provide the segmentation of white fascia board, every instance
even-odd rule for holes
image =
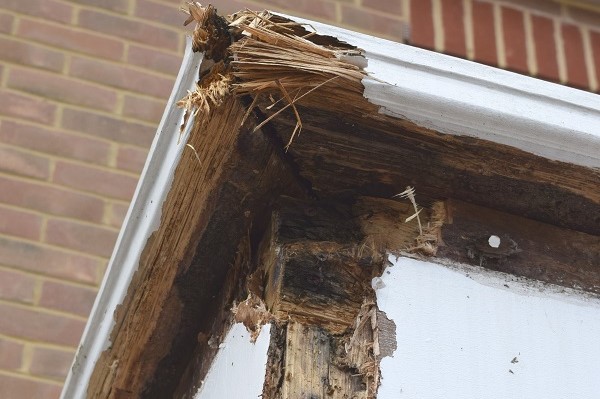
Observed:
[[[382,381],[378,393],[378,399],[413,398],[427,399],[440,398],[450,399],[479,398],[497,399],[508,398],[533,398],[558,399],[567,398],[596,399],[600,390],[600,342],[600,301],[595,295],[464,264],[446,264],[389,255],[390,264],[382,275],[376,293],[378,307],[395,323],[397,348],[391,357],[383,357],[380,365]]]
[[[420,126],[446,134],[470,136],[514,147],[550,159],[595,168],[600,167],[600,96],[595,94],[422,49],[291,16],[285,16],[315,29],[318,34],[329,35],[365,50],[369,77],[363,79],[364,95],[369,101],[381,107],[380,113],[409,120]]]
[[[189,39],[183,61],[165,110],[159,125],[151,147],[135,193],[119,235],[106,272],[73,363],[62,391],[61,399],[78,399],[86,397],[88,383],[100,354],[111,345],[110,334],[115,324],[113,315],[118,305],[122,303],[134,274],[138,268],[140,256],[150,235],[158,228],[160,222],[162,206],[171,186],[175,170],[186,143],[192,123],[188,123],[179,143],[179,127],[182,123],[184,110],[175,105],[177,101],[185,96],[188,90],[194,90],[203,54],[192,52]]]
[[[255,399],[262,396],[264,380],[266,373],[270,340],[270,324],[263,325],[256,342],[251,342],[251,335],[242,323],[233,324],[221,344],[204,380],[200,382],[200,386],[193,399],[221,399],[225,398],[246,399]]]

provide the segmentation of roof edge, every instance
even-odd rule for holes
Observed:
[[[312,21],[286,16],[298,22],[314,28],[319,34],[330,35],[363,49],[368,62],[367,70],[369,77],[363,79],[364,95],[370,102],[380,106],[380,113],[408,120],[418,125],[441,133],[474,137],[513,147],[553,160],[565,162],[587,167],[600,168],[600,97],[596,94],[454,57],[362,34]]]
[[[114,249],[71,368],[62,391],[61,399],[85,398],[90,378],[101,353],[111,344],[110,335],[115,324],[113,316],[119,304],[123,302],[134,274],[138,268],[141,254],[150,235],[158,228],[161,217],[162,205],[170,189],[175,171],[191,130],[193,123],[188,123],[180,137],[178,133],[185,110],[174,105],[190,91],[194,89],[203,55],[192,51],[190,38],[188,38],[182,64],[155,136],[133,198],[116,242]]]

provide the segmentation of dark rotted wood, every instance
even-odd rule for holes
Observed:
[[[402,120],[378,114],[371,104],[365,104],[363,114],[347,114],[344,104],[351,101],[354,105],[366,101],[363,97],[343,100],[339,105],[333,104],[325,110],[311,107],[309,98],[299,110],[303,125],[302,134],[295,138],[288,152],[295,162],[302,177],[310,181],[316,193],[322,195],[330,191],[353,190],[360,195],[389,197],[403,190],[408,185],[414,186],[421,200],[430,199],[456,198],[556,225],[595,234],[600,234],[600,171],[545,159],[514,148],[464,136],[455,136],[436,133]],[[270,122],[286,143],[296,121],[293,114],[284,112]]]
[[[310,324],[320,325],[335,333],[342,333],[351,325],[360,308],[365,294],[370,288],[369,283],[372,277],[374,267],[372,255],[367,252],[361,257],[358,251],[359,246],[346,246],[326,242],[289,244],[278,247],[278,253],[269,269],[266,293],[267,304],[274,316],[283,320],[288,317]],[[381,262],[381,258],[375,260]]]
[[[453,200],[447,202],[447,221],[442,228],[442,239],[443,245],[438,248],[437,258],[445,258],[464,263],[479,265],[495,270],[600,294],[600,236],[587,234],[531,220],[459,201]],[[496,235],[502,240],[498,248],[490,247],[488,240],[491,235]]]
[[[261,255],[261,262],[266,274],[265,295],[266,304],[275,317],[284,320],[291,316],[310,324],[324,325],[335,332],[340,333],[350,326],[361,305],[364,292],[368,289],[368,282],[373,272],[372,262],[366,256],[363,260],[356,251],[364,238],[359,222],[352,214],[352,203],[329,201],[302,201],[284,197],[279,200],[270,228],[265,237]]]
[[[189,142],[198,152],[200,163],[192,151],[185,151],[175,173],[171,189],[164,204],[160,226],[148,241],[126,298],[115,315],[116,324],[111,335],[112,346],[101,355],[89,383],[88,398],[171,398],[190,361],[196,345],[204,345],[212,331],[215,323],[219,324],[222,309],[237,289],[226,288],[227,279],[240,251],[240,244],[248,235],[254,218],[269,207],[270,198],[285,190],[301,196],[302,188],[298,187],[290,170],[282,161],[270,140],[261,133],[251,133],[248,128],[239,128],[246,108],[236,100],[230,99],[213,112],[200,131],[194,131]]]
[[[366,198],[353,198],[336,197],[318,201],[283,198],[279,200],[271,226],[265,237],[260,253],[260,261],[265,274],[265,302],[275,317],[281,320],[291,319],[323,327],[334,333],[342,333],[353,323],[367,293],[371,292],[370,282],[373,276],[381,271],[387,249],[393,251],[411,247],[418,233],[415,220],[408,224],[403,222],[411,212],[410,205],[395,201]]]

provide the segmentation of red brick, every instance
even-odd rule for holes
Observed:
[[[49,177],[49,170],[50,164],[48,159],[43,157],[24,152],[18,149],[7,147],[0,145],[0,172],[35,178],[45,180]]]
[[[42,312],[28,308],[6,304],[0,304],[0,313],[2,316],[0,319],[0,334],[16,337],[29,340],[33,340],[63,345],[74,346],[78,344],[85,325],[84,321],[64,316],[55,315]]]
[[[120,147],[118,152],[117,159],[117,168],[137,173],[141,173],[146,160],[148,154],[148,150],[146,150],[134,147]]]
[[[124,115],[130,117],[140,120],[150,122],[154,124],[158,124],[166,107],[166,101],[160,101],[126,94],[124,103],[123,112]]]
[[[57,384],[56,385],[35,380],[31,380],[24,377],[18,377],[0,374],[0,397],[3,399],[16,399],[33,398],[56,399],[60,398],[61,389],[61,385]]]
[[[515,9],[502,7],[501,10],[503,29],[503,34],[507,68],[522,73],[528,73],[526,41],[524,21],[524,13]]]
[[[585,24],[590,26],[596,28],[600,27],[600,12],[596,11],[596,12],[574,6],[576,7],[566,7],[567,13],[570,19],[577,24]]]
[[[558,81],[559,77],[558,62],[556,48],[556,43],[554,37],[554,24],[552,19],[536,15],[531,15],[532,25],[538,71],[538,76],[544,79],[549,80]]]
[[[10,71],[8,82],[9,87],[58,101],[109,111],[114,110],[117,102],[117,95],[115,91],[71,79],[48,73],[15,68]]]
[[[92,284],[97,284],[97,271],[99,264],[97,260],[86,256],[73,254],[55,249],[48,248],[41,245],[13,240],[0,237],[0,264],[50,276],[62,278],[66,280],[77,281]]]
[[[342,23],[350,27],[361,30],[375,33],[400,42],[406,41],[407,31],[406,24],[398,19],[387,17],[380,14],[370,12],[364,9],[360,9],[350,6],[342,4]]]
[[[476,1],[475,0],[472,4],[473,32],[474,36],[474,59],[479,62],[491,65],[497,65],[497,51],[495,37],[493,8],[492,4]]]
[[[96,60],[80,58],[72,58],[69,75],[105,85],[149,95],[166,100],[173,86],[174,78],[167,78],[126,67]]]
[[[50,281],[44,281],[42,288],[42,292],[39,305],[43,307],[59,310],[87,317],[89,314],[94,303],[97,291],[93,289]]]
[[[121,60],[124,52],[124,45],[121,41],[105,37],[89,32],[76,30],[71,27],[60,26],[39,21],[35,21],[24,19],[19,23],[18,36],[57,47],[99,57],[106,59]]]
[[[134,193],[138,178],[112,171],[76,164],[59,161],[56,165],[53,181],[56,183],[105,196],[129,201]]]
[[[129,4],[132,2],[129,0],[104,0],[100,1],[96,0],[69,0],[67,1],[87,6],[103,8],[104,9],[121,13],[127,13],[129,10]]]
[[[444,32],[444,50],[446,53],[462,57],[466,57],[466,44],[464,20],[464,12],[462,2],[462,0],[442,0],[442,12]]]
[[[592,51],[593,55],[596,76],[598,81],[600,81],[600,31],[596,32],[597,31],[590,31],[590,35]]]
[[[0,338],[0,369],[5,370],[18,370],[21,368],[22,364],[23,344],[15,341]],[[0,285],[2,282],[0,279]]]
[[[587,70],[585,61],[583,44],[581,32],[579,27],[575,25],[565,24],[561,26],[567,70],[567,84],[586,89],[588,88]]]
[[[0,206],[0,233],[35,240],[39,239],[41,231],[42,219],[39,215],[27,212],[25,212]]]
[[[332,21],[336,21],[336,7],[334,1],[314,0],[296,0],[292,2],[288,0],[269,0],[267,8],[276,11],[281,11],[298,15],[302,14],[308,16],[315,17],[320,20]]]
[[[148,20],[156,21],[174,27],[179,26],[183,26],[183,23],[187,17],[179,8],[179,4],[163,4],[145,0],[137,0],[135,8],[135,16]]]
[[[128,50],[127,61],[130,64],[175,76],[179,69],[182,60],[182,56],[172,53],[162,52],[156,49],[148,47],[143,47],[135,45],[130,45]]]
[[[13,30],[12,29],[14,23],[14,19],[15,19],[12,15],[0,12],[0,32],[3,33],[9,33]]]
[[[0,123],[0,142],[2,142],[45,153],[82,160],[99,164],[107,164],[108,156],[110,149],[110,144],[104,141],[60,131],[47,129],[39,126],[20,123],[5,120]]]
[[[74,356],[74,352],[72,351],[58,350],[40,347],[34,347],[30,370],[31,374],[54,379],[63,382],[72,364]]]
[[[156,128],[136,123],[129,122],[103,115],[67,108],[63,110],[62,126],[66,129],[99,137],[112,141],[128,144],[134,144],[141,147],[149,147],[155,135]]]
[[[121,227],[127,213],[129,206],[129,204],[116,203],[112,203],[111,206],[110,220],[109,223],[113,226],[119,228]]]
[[[72,8],[71,6],[55,0],[33,1],[13,0],[2,0],[1,7],[4,9],[10,10],[20,14],[24,14],[64,23],[70,23],[72,16]]]
[[[174,30],[164,28],[160,28],[143,22],[138,21],[87,9],[81,9],[79,16],[79,23],[82,27],[117,37],[151,45],[176,51],[179,47],[180,35]]]
[[[434,46],[434,29],[432,4],[431,0],[422,0],[418,1],[411,1],[410,6],[410,11],[411,19],[410,23],[411,27],[411,35],[410,39],[411,43],[417,46],[432,49]]]
[[[362,0],[362,6],[373,9],[379,11],[392,14],[396,16],[402,16],[403,6],[405,0],[399,1],[401,0]]]
[[[0,299],[32,304],[34,300],[34,293],[35,279],[28,275],[15,271],[4,269],[0,269]],[[5,368],[1,366],[4,355],[0,355],[0,368]],[[0,338],[0,353],[3,353],[1,346],[3,342]]]
[[[561,7],[560,0],[556,1],[536,0],[502,0],[503,3],[508,3],[513,4],[519,7],[528,9],[532,11],[539,11],[547,14],[551,14],[557,16],[561,16]]]
[[[31,66],[54,71],[61,71],[64,64],[64,55],[59,52],[55,51],[39,46],[33,45],[29,43],[17,41],[13,39],[0,38],[0,59],[13,63]]]
[[[43,99],[33,98],[4,90],[0,98],[0,114],[15,117],[27,119],[29,121],[50,124],[54,121],[56,110],[56,106]]]
[[[53,215],[70,217],[92,222],[101,222],[104,209],[104,201],[98,198],[83,194],[69,191],[48,185],[14,179],[2,176],[0,176],[0,203],[8,204],[18,206],[23,208],[35,210]]]
[[[99,256],[108,257],[111,255],[118,233],[114,230],[91,225],[83,224],[65,220],[60,220],[52,219],[48,221],[46,232],[46,241],[51,244]]]

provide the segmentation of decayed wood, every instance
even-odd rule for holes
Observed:
[[[323,107],[317,95],[305,98],[304,107],[297,107],[302,120],[303,132],[290,147],[288,153],[297,165],[301,176],[311,182],[316,193],[321,195],[342,190],[351,190],[360,195],[388,198],[400,192],[408,185],[414,186],[421,199],[436,199],[455,198],[552,224],[594,234],[600,233],[600,171],[545,159],[511,147],[469,137],[446,135],[422,128],[408,121],[379,114],[376,108],[361,96],[348,96]],[[293,113],[285,111],[270,122],[284,142],[288,140],[296,122]],[[346,104],[353,104],[351,111]]]
[[[396,201],[368,198],[353,200],[301,201],[288,198],[282,201],[274,215],[271,227],[261,250],[261,261],[265,276],[265,301],[272,314],[280,320],[293,319],[308,324],[319,325],[334,333],[342,333],[351,326],[362,305],[365,296],[371,289],[371,279],[381,272],[386,250],[395,251],[411,248],[419,233],[414,220],[408,223],[403,222],[413,211],[410,205]]]
[[[438,248],[438,257],[481,266],[515,275],[600,294],[600,236],[588,234],[558,227],[513,215],[455,200],[447,201],[447,220],[441,230],[443,245]],[[497,248],[490,246],[488,238],[493,235],[501,240]]]
[[[416,220],[404,222],[415,210],[410,203],[374,198],[355,198],[342,195],[320,200],[301,200],[285,197],[278,202],[259,252],[260,271],[264,271],[264,298],[274,320],[272,340],[263,395],[267,399],[315,398],[320,399],[375,398],[379,382],[379,362],[382,357],[391,355],[395,347],[395,325],[375,306],[372,277],[381,274],[387,251],[411,250],[419,233]],[[424,226],[429,224],[428,212],[421,215]]]
[[[160,227],[148,241],[126,299],[115,315],[116,323],[111,336],[112,345],[102,355],[96,366],[88,387],[88,398],[154,398],[171,396],[190,359],[200,333],[209,334],[219,311],[220,293],[229,270],[234,262],[241,238],[247,236],[256,213],[269,206],[268,196],[278,192],[283,185],[294,192],[295,183],[270,141],[261,133],[249,133],[252,126],[240,127],[246,108],[237,100],[230,98],[212,114],[190,137],[190,144],[196,149],[199,161],[193,151],[185,151],[176,170],[171,190],[164,204]]]
[[[330,333],[315,325],[305,325],[295,322],[289,322],[286,328],[286,333],[284,369],[285,373],[280,390],[282,399],[301,398],[323,399],[328,398],[334,399],[351,398],[365,398],[365,388],[360,375],[353,375],[339,367],[335,362],[335,343]]]

